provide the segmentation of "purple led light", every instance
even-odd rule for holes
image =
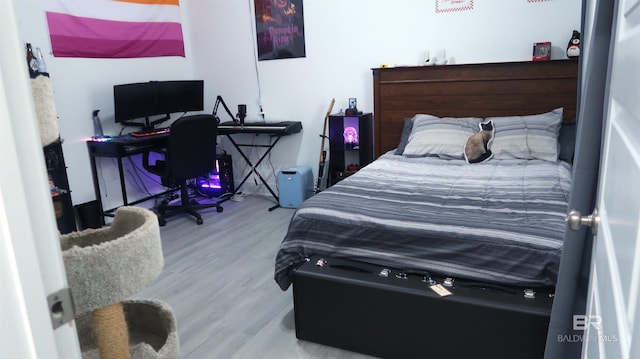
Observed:
[[[91,137],[91,140],[95,142],[106,142],[111,140],[111,138],[110,137],[94,136],[95,137]]]
[[[199,187],[202,188],[209,188],[218,189],[222,188],[220,181],[219,174],[215,173],[213,173],[209,175],[209,179],[207,180],[203,180],[199,181]]]
[[[345,127],[343,134],[345,143],[352,144],[357,144],[358,142],[358,134],[357,130],[353,127]]]
[[[221,185],[219,184],[208,183],[204,182],[205,183],[201,183],[200,186],[202,188],[207,188],[220,189],[221,187]]]

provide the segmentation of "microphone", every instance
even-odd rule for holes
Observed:
[[[240,125],[243,126],[244,124],[244,119],[245,119],[247,115],[246,110],[246,104],[239,104],[238,107],[238,113],[236,116],[239,120],[240,121]]]

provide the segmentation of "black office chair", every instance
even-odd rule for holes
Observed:
[[[195,217],[198,225],[203,223],[202,216],[195,210],[200,209],[216,207],[218,213],[224,211],[219,202],[207,204],[200,204],[196,201],[189,199],[187,180],[207,175],[216,168],[216,150],[217,122],[212,115],[201,114],[182,117],[171,124],[167,148],[163,151],[164,159],[158,159],[154,164],[150,164],[149,152],[143,154],[143,167],[150,172],[160,176],[163,184],[168,187],[180,187],[181,204],[175,205],[170,205],[165,202],[160,204],[156,208],[160,225],[164,227],[167,218],[179,213],[187,213]]]

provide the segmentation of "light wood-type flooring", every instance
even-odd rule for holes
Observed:
[[[285,234],[294,209],[280,208],[271,211],[267,209],[275,204],[271,197],[257,196],[246,196],[239,202],[228,201],[223,203],[224,211],[218,214],[214,208],[203,212],[204,225],[196,225],[195,220],[188,215],[179,215],[168,219],[166,226],[160,228],[165,262],[162,273],[152,285],[135,296],[139,298],[158,299],[170,305],[176,318],[182,358],[205,359],[277,359],[300,358],[361,359],[372,357],[300,340],[295,337],[293,305],[291,287],[284,293],[274,281],[273,275],[276,252]]]

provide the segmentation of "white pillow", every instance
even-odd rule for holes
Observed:
[[[477,131],[478,125],[483,119],[474,117],[464,118],[453,118],[449,117],[441,118],[432,115],[422,114],[416,114],[413,119],[413,125],[408,142],[404,150],[403,155],[410,157],[438,156],[449,158],[463,158],[464,149],[467,139]]]
[[[563,116],[563,108],[558,108],[553,111],[541,114],[524,116],[490,117],[486,119],[494,122],[495,126],[495,135],[491,149],[494,159],[540,159],[555,162],[558,160],[558,139],[559,131]]]

